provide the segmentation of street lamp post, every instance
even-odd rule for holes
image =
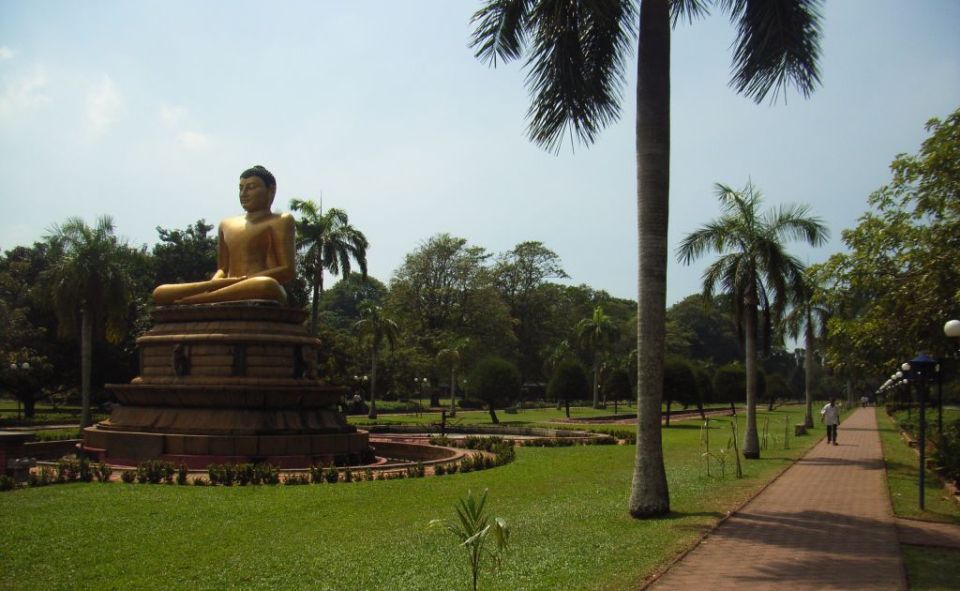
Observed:
[[[10,370],[16,373],[21,371],[26,372],[31,368],[30,363],[26,361],[19,364],[15,363],[10,363]],[[19,397],[15,395],[17,406],[17,421],[21,420],[21,401]]]
[[[902,367],[903,371],[910,376],[912,382],[917,385],[919,397],[919,432],[918,437],[919,459],[919,487],[918,496],[920,511],[925,509],[925,474],[926,460],[925,456],[926,406],[926,401],[928,384],[932,378],[937,365],[937,361],[925,354],[921,353],[908,363],[904,363]]]

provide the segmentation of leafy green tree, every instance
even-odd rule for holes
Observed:
[[[525,382],[533,380],[540,375],[543,362],[541,351],[557,336],[554,319],[551,294],[553,290],[545,287],[548,280],[569,277],[562,268],[559,257],[540,242],[529,241],[518,244],[514,249],[499,256],[493,268],[494,281],[501,298],[509,307],[518,347],[519,367]]]
[[[471,371],[468,381],[468,393],[474,398],[485,401],[487,404],[492,423],[498,424],[499,420],[495,412],[496,407],[501,407],[509,401],[516,400],[520,394],[521,380],[519,371],[515,365],[504,359],[497,357],[489,357],[480,361]]]
[[[730,402],[731,410],[736,415],[736,408],[735,403],[744,400],[744,396],[746,389],[746,373],[744,367],[738,363],[735,362],[721,367],[716,370],[713,376],[712,385],[715,402]]]
[[[463,364],[469,368],[480,358],[493,354],[513,359],[516,353],[516,340],[508,307],[504,304],[493,284],[493,275],[487,265],[490,255],[481,247],[467,245],[467,240],[446,234],[440,234],[432,237],[413,252],[408,253],[391,281],[387,305],[409,333],[417,335],[426,354],[432,357],[452,339],[470,339],[470,346],[463,351]]]
[[[790,238],[801,239],[813,246],[824,244],[829,233],[819,218],[808,216],[809,207],[792,205],[761,213],[762,195],[750,183],[740,192],[718,183],[716,189],[722,212],[721,217],[686,236],[677,250],[679,261],[688,264],[710,251],[716,251],[721,257],[709,266],[703,276],[703,296],[710,299],[718,287],[734,298],[737,324],[744,336],[747,413],[743,450],[744,458],[759,459],[760,448],[756,422],[757,383],[757,334],[762,326],[768,346],[773,327],[779,320],[791,294],[799,289],[803,271],[802,263],[785,251],[783,241]],[[763,325],[758,324],[758,310],[762,313]]]
[[[929,135],[916,155],[901,154],[891,163],[892,181],[868,196],[869,210],[859,218],[857,226],[841,233],[845,249],[814,269],[823,289],[820,302],[832,311],[824,341],[826,363],[844,378],[856,379],[862,376],[883,376],[919,350],[942,356],[953,351],[953,345],[942,333],[943,322],[960,314],[960,289],[956,280],[960,273],[960,156],[960,109],[943,119],[931,119],[926,126]]]
[[[588,379],[582,365],[576,361],[568,358],[558,364],[548,384],[547,391],[550,398],[564,404],[566,417],[570,419],[570,401],[587,399],[590,392]]]
[[[603,391],[604,399],[611,399],[616,401],[629,400],[633,395],[633,386],[630,380],[630,372],[622,367],[613,367],[603,384]]]
[[[596,306],[591,317],[582,319],[577,325],[576,332],[579,344],[590,352],[592,356],[593,378],[593,408],[600,408],[599,399],[600,372],[603,353],[611,344],[619,338],[619,330],[612,320],[604,314],[602,306]]]
[[[4,329],[0,337],[0,388],[7,390],[23,404],[25,417],[29,419],[35,417],[35,405],[39,397],[41,386],[54,368],[40,351],[44,348],[44,331],[30,323],[25,308],[11,308],[5,299],[0,299],[0,325]],[[0,284],[5,277],[0,276]]]
[[[321,298],[320,310],[319,315],[324,324],[338,328],[349,328],[355,322],[360,319],[360,305],[364,302],[369,300],[379,305],[384,305],[388,290],[385,284],[373,277],[354,272],[345,275],[332,287],[326,290]]]
[[[47,277],[47,287],[58,321],[59,335],[63,338],[74,337],[80,327],[82,413],[81,428],[91,425],[90,405],[93,339],[102,335],[112,342],[120,342],[126,335],[126,320],[131,300],[131,280],[125,263],[129,256],[128,248],[114,234],[113,222],[109,216],[101,216],[93,227],[87,226],[80,218],[69,218],[63,225],[55,226],[50,237],[52,260]]]
[[[154,245],[152,252],[155,271],[155,284],[185,283],[209,279],[217,268],[217,240],[215,235],[209,235],[214,226],[207,224],[203,218],[183,230],[176,229],[170,230],[157,226],[160,242]]]
[[[318,314],[320,299],[324,291],[324,269],[335,275],[349,275],[351,271],[351,260],[355,260],[364,278],[367,271],[366,251],[368,247],[368,241],[362,232],[350,225],[347,213],[343,209],[332,208],[325,212],[313,202],[309,200],[292,199],[290,203],[291,210],[300,214],[300,219],[296,221],[298,250],[302,253],[304,267],[310,277],[309,284],[312,292],[311,299],[311,315],[310,334],[315,335],[317,331]]]
[[[806,273],[799,289],[793,294],[794,298],[793,305],[785,320],[785,330],[796,340],[802,333],[804,340],[804,388],[805,410],[804,424],[809,428],[813,427],[813,398],[815,363],[815,349],[817,339],[823,336],[829,316],[829,310],[815,300],[817,287],[813,282],[813,277]]]
[[[590,0],[560,4],[545,0],[488,0],[474,16],[475,30],[472,43],[479,58],[493,64],[528,55],[528,85],[533,95],[528,136],[547,150],[556,150],[567,133],[589,146],[603,127],[618,119],[625,64],[635,38],[637,42],[636,126],[637,200],[639,242],[638,305],[638,441],[629,510],[635,518],[659,515],[669,511],[669,498],[663,461],[660,419],[664,346],[668,238],[670,127],[670,21],[691,20],[706,13],[705,3],[697,0],[640,0],[638,9],[636,0]],[[738,26],[732,86],[758,102],[794,82],[804,96],[810,94],[819,80],[816,62],[819,52],[819,18],[816,0],[784,0],[761,2],[733,0],[719,2]]]
[[[743,358],[734,320],[730,313],[731,306],[728,296],[720,295],[711,299],[704,298],[702,294],[694,294],[687,297],[673,305],[666,311],[667,351],[671,354],[715,364],[721,365]]]
[[[665,359],[664,372],[664,383],[663,388],[666,411],[665,425],[670,426],[671,406],[673,402],[678,402],[686,408],[691,404],[697,405],[703,419],[705,418],[699,393],[697,380],[691,365],[681,358],[669,357]]]
[[[392,349],[395,345],[399,334],[399,328],[396,322],[385,315],[382,308],[371,301],[366,301],[360,307],[361,319],[355,323],[355,329],[359,334],[368,339],[371,357],[370,388],[370,405],[368,418],[377,419],[376,400],[377,367],[379,352],[385,341]]]

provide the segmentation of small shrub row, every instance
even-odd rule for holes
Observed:
[[[241,486],[265,484],[280,484],[280,478],[279,469],[270,464],[252,463],[228,464],[211,464],[207,470],[210,485],[230,486],[237,484]]]
[[[58,461],[55,467],[56,480],[60,483],[78,481],[89,482],[93,479],[93,475],[90,469],[90,462],[86,458],[77,460],[73,459]]]
[[[136,471],[136,481],[141,484],[159,484],[161,481],[167,484],[172,484],[176,472],[176,468],[174,464],[170,462],[159,460],[149,460],[138,464]]]
[[[38,430],[34,432],[35,441],[42,442],[64,441],[67,440],[81,439],[82,436],[80,430],[63,429],[59,430]]]
[[[13,478],[4,474],[0,474],[0,492],[12,490],[15,488],[16,484]]]

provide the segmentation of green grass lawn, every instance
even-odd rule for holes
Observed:
[[[665,518],[637,521],[626,513],[634,452],[634,446],[593,446],[558,448],[519,448],[515,463],[487,471],[431,478],[329,485],[214,488],[90,483],[61,485],[3,493],[0,503],[0,589],[168,589],[456,589],[467,588],[467,563],[448,532],[426,528],[431,519],[453,517],[453,503],[469,490],[488,489],[491,514],[506,517],[512,529],[512,549],[500,573],[483,577],[483,589],[629,589],[694,541],[702,531],[754,493],[817,440],[819,434],[792,439],[789,451],[771,439],[763,460],[745,463],[745,479],[705,477],[699,458],[699,421],[688,421],[663,431],[673,514]],[[800,406],[771,412],[771,424],[799,422]],[[714,445],[726,443],[729,423],[712,420]]]
[[[37,402],[35,409],[35,416],[31,419],[26,419],[23,415],[22,405],[18,420],[17,401],[10,399],[0,399],[0,428],[7,426],[23,426],[53,424],[79,424],[81,407],[73,405],[64,405],[54,408],[45,402]],[[95,422],[107,418],[106,414],[99,412],[95,407],[92,418]]]
[[[905,562],[907,567],[909,587],[911,591],[941,591],[956,590],[958,586],[958,577],[960,577],[960,550],[903,545],[903,549]]]
[[[934,521],[960,523],[960,509],[955,502],[946,498],[943,484],[934,472],[927,470],[925,476],[925,511],[920,511],[918,501],[919,497],[918,484],[919,457],[916,451],[908,446],[900,436],[898,426],[882,407],[878,407],[876,412],[887,473],[887,481],[894,512],[897,516]],[[903,544],[901,548],[911,591],[927,591],[955,589],[960,578],[960,550],[914,546]],[[957,420],[956,410],[944,415],[945,420]]]
[[[900,436],[898,427],[882,407],[877,407],[877,419],[887,470],[888,485],[894,512],[897,516],[936,521],[960,523],[960,507],[954,502],[946,498],[943,484],[932,470],[927,470],[925,474],[925,511],[920,510],[918,504],[919,495],[918,484],[919,457],[916,451],[905,444]]]

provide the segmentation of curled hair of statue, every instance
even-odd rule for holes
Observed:
[[[260,178],[268,188],[276,187],[276,181],[274,176],[271,172],[261,165],[256,165],[244,171],[240,176],[241,179],[245,178],[254,177]]]

